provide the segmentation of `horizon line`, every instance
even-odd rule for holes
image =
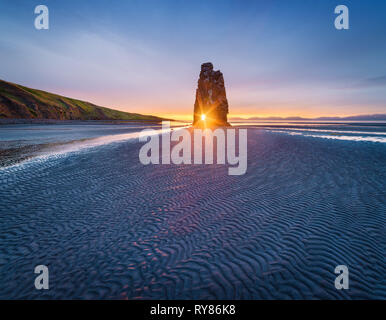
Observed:
[[[279,116],[273,115],[265,116],[253,114],[249,115],[244,114],[240,115],[234,115],[228,116],[228,120],[343,120],[353,118],[370,118],[375,117],[375,118],[379,117],[382,119],[374,119],[377,120],[386,120],[386,113],[374,113],[370,114],[359,114],[345,115],[323,116],[310,117],[297,115],[295,116]],[[164,118],[170,118],[174,120],[187,121],[192,120],[193,116],[192,114],[188,114],[156,113],[152,115]]]

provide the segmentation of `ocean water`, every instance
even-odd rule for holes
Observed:
[[[161,124],[122,123],[114,124],[94,121],[86,122],[80,122],[72,121],[70,122],[56,122],[48,124],[10,124],[0,125],[0,167],[4,167],[12,165],[32,159],[44,157],[51,155],[63,154],[81,149],[93,147],[124,140],[138,138],[138,133],[145,129],[161,130]],[[181,127],[181,123],[171,123],[171,127]]]
[[[235,121],[231,125],[250,128],[264,128],[269,131],[282,133],[327,139],[377,142],[386,143],[386,121],[358,122],[349,122],[345,121],[341,122],[325,121],[327,122],[305,121],[295,121],[291,122],[285,121]]]
[[[140,144],[136,138],[142,126],[70,127],[56,125],[51,129],[23,130],[23,126],[0,129],[3,150],[20,143],[25,159],[13,149],[0,170],[0,299],[9,299],[300,299],[386,299],[386,165],[386,145],[382,139],[386,135],[384,124],[269,124],[253,123],[243,127],[248,128],[248,169],[244,176],[229,176],[225,165],[142,165],[138,158]],[[50,290],[36,290],[34,268],[41,264],[49,266]],[[336,265],[348,265],[350,290],[337,290],[334,285]]]
[[[70,121],[68,124],[64,122],[60,123],[46,124],[18,124],[0,125],[0,148],[4,149],[9,146],[22,147],[28,145],[45,144],[62,142],[62,143],[99,137],[112,135],[116,135],[143,130],[145,128],[158,128],[161,126],[156,124],[152,125],[148,125],[139,123],[127,124],[126,123],[118,124],[100,123],[96,125],[94,121],[89,123],[85,122],[74,123]]]

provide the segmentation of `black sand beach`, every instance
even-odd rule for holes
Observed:
[[[244,176],[228,176],[227,166],[183,165],[142,165],[137,158],[141,144],[136,140],[129,140],[36,160],[1,169],[0,176],[0,299],[76,299],[80,298],[103,299],[372,299],[386,299],[385,225],[386,216],[386,143],[334,140],[248,129],[248,170]],[[50,290],[34,290],[34,267],[39,264],[48,265],[50,272]],[[350,272],[350,290],[338,290],[334,288],[335,266],[348,265]]]

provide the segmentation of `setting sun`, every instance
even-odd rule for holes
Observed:
[[[201,114],[201,120],[205,121],[206,117],[207,116],[203,114],[202,116]]]

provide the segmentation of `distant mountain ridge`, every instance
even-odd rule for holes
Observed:
[[[314,118],[292,117],[253,117],[247,118],[231,117],[231,120],[277,120],[300,121],[305,120],[322,121],[381,121],[385,120],[386,122],[386,114],[374,114],[370,115],[362,115],[343,117],[322,117]]]
[[[126,120],[149,121],[158,122],[166,119],[155,116],[124,112],[100,106],[87,102],[62,96],[55,94],[35,89],[28,88],[20,85],[0,80],[0,119],[43,119],[66,120]]]

